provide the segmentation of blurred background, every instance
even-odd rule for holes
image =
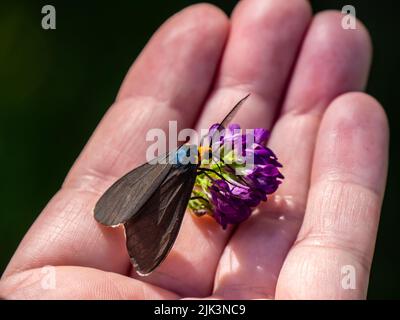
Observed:
[[[60,186],[66,174],[105,111],[113,101],[124,75],[151,35],[165,19],[186,6],[200,1],[171,0],[167,1],[115,1],[110,2],[80,1],[15,1],[9,2],[2,0],[0,6],[0,165],[1,172],[0,195],[0,272],[1,274],[24,234],[45,205]],[[395,200],[399,196],[400,182],[399,167],[400,159],[399,148],[400,136],[398,94],[400,56],[398,4],[395,0],[349,1],[311,1],[315,12],[327,9],[341,9],[344,5],[351,4],[356,8],[357,17],[363,21],[370,31],[374,46],[374,57],[367,91],[378,99],[386,109],[391,127],[391,147],[389,177],[370,282],[368,298],[400,298],[400,260],[399,239],[400,215]],[[56,7],[56,30],[45,31],[41,27],[41,7],[47,3]],[[233,0],[210,1],[229,14],[237,1]]]

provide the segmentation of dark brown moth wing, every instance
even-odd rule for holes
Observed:
[[[101,197],[96,204],[94,211],[96,220],[102,224],[109,226],[115,226],[124,223],[129,219],[137,214],[139,210],[161,184],[172,168],[172,164],[168,163],[160,163],[152,164],[146,163],[128,173],[115,182]]]
[[[193,164],[173,168],[163,182],[134,217],[130,219],[125,223],[126,241],[127,248],[133,264],[137,272],[142,275],[148,274],[156,268],[165,258],[175,242],[195,182],[197,171],[197,165]]]

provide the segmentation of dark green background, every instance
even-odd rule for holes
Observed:
[[[0,270],[3,270],[20,240],[43,207],[60,186],[66,173],[105,111],[112,102],[125,73],[150,36],[165,19],[182,8],[197,1],[112,1],[108,2],[80,1],[25,1],[1,2],[0,7],[0,147],[1,152],[0,165],[1,172],[0,195],[1,207],[0,224]],[[374,44],[374,56],[368,91],[382,103],[388,114],[391,127],[391,148],[389,177],[370,284],[369,298],[400,298],[400,271],[399,237],[400,213],[395,201],[399,193],[399,112],[397,95],[399,91],[398,75],[400,54],[399,33],[399,12],[395,6],[396,1],[321,1],[312,1],[315,12],[324,9],[341,9],[344,4],[355,5],[357,15],[369,28]],[[44,4],[53,4],[57,11],[57,30],[45,32],[41,27],[41,9]],[[229,13],[237,1],[211,1]]]

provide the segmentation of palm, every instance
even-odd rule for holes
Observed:
[[[381,202],[385,184],[388,134],[384,112],[375,100],[362,93],[344,93],[363,89],[366,82],[371,54],[369,39],[364,27],[358,22],[356,30],[343,30],[340,13],[328,12],[313,17],[306,1],[256,1],[244,0],[238,5],[230,22],[220,11],[208,5],[200,5],[189,8],[171,18],[153,37],[129,72],[114,104],[104,118],[70,172],[62,188],[49,203],[24,239],[3,276],[1,294],[7,297],[82,298],[127,298],[142,299],[192,297],[254,298],[365,298]],[[97,199],[115,179],[144,161],[146,132],[153,127],[168,129],[168,120],[177,120],[181,128],[192,127],[197,118],[196,128],[204,128],[217,121],[242,97],[249,92],[253,93],[244,112],[239,113],[236,121],[247,127],[263,127],[272,129],[270,144],[284,166],[283,173],[286,178],[278,192],[247,221],[234,230],[223,231],[212,219],[186,216],[175,246],[165,262],[150,276],[143,278],[136,276],[127,257],[122,229],[106,229],[95,222],[92,211]],[[44,290],[40,285],[41,269],[44,265],[56,265],[56,290]],[[341,287],[341,266],[352,265],[356,271],[356,290],[346,290]]]

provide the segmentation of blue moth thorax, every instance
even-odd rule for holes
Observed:
[[[177,150],[176,155],[176,166],[180,167],[186,165],[190,164],[195,165],[198,163],[198,149],[196,145],[183,145]]]

